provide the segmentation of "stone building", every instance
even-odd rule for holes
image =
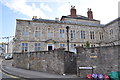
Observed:
[[[75,7],[76,6],[71,6],[70,15],[66,16],[62,16],[60,21],[58,20],[39,19],[37,19],[35,15],[32,19],[33,20],[23,20],[17,19],[16,22],[16,32],[15,36],[16,40],[15,41],[14,52],[23,52],[28,51],[26,52],[39,51],[44,51],[51,50],[63,47],[64,49],[65,47],[67,51],[67,36],[66,27],[69,26],[69,46],[69,50],[72,52],[76,52],[75,46],[81,46],[85,47],[86,46],[86,42],[89,41],[90,45],[90,47],[104,46],[111,45],[118,45],[119,43],[118,34],[119,32],[118,21],[120,18],[118,18],[105,25],[99,23],[101,22],[98,20],[93,19],[93,14],[91,9],[88,9],[88,13],[87,11],[88,17],[83,16],[81,15],[77,15],[77,13]]]
[[[13,50],[14,40],[11,40],[9,43],[8,49],[8,53],[13,53]]]
[[[0,45],[0,56],[4,53],[6,53],[6,43],[1,42]]]

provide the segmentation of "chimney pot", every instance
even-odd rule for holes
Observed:
[[[89,9],[88,7],[88,11],[87,14],[89,19],[93,19],[93,14],[90,7]]]
[[[37,19],[37,16],[33,16],[32,20],[35,19]]]
[[[76,17],[77,15],[76,16],[76,11],[75,6],[71,6],[70,14],[71,12],[70,16],[72,17]]]

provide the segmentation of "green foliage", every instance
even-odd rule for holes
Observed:
[[[86,48],[90,48],[90,44],[88,40],[86,43]]]

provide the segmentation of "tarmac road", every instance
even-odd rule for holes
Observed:
[[[2,64],[2,60],[3,60],[0,56],[0,80],[18,80],[18,77],[11,75],[7,74],[7,73],[2,72],[1,66]]]

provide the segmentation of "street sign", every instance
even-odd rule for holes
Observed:
[[[93,67],[79,67],[79,69],[93,69]]]

